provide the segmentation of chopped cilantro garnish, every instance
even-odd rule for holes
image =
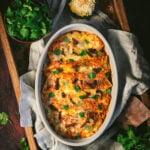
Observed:
[[[76,92],[79,92],[80,91],[80,87],[77,85],[75,85],[75,88],[74,88]]]
[[[76,133],[75,136],[78,137],[81,135],[78,133]]]
[[[80,112],[79,115],[81,118],[85,117],[85,113],[84,112]]]
[[[48,114],[49,112],[48,108],[45,108],[45,113]]]
[[[111,94],[111,88],[110,88],[105,91],[109,94]]]
[[[84,99],[86,97],[83,95],[78,97],[81,99]]]
[[[74,62],[76,60],[72,59],[69,59],[70,62]]]
[[[95,78],[96,77],[96,73],[94,72],[90,72],[92,73],[89,73],[88,77],[91,79]]]
[[[82,50],[82,51],[79,55],[79,56],[83,56],[87,54],[87,50]]]
[[[87,64],[86,63],[82,63],[82,65],[87,66]]]
[[[65,36],[63,39],[64,42],[69,42],[69,39]]]
[[[97,50],[97,55],[100,56],[102,55],[102,51],[100,49],[98,52]]]
[[[49,97],[51,98],[55,96],[55,94],[53,93],[49,93],[48,96]]]
[[[97,95],[96,95],[92,97],[94,100],[97,100],[99,96]]]
[[[53,74],[55,75],[62,72],[62,70],[58,69],[54,71]]]
[[[102,105],[98,105],[98,110],[102,110]]]
[[[69,84],[67,82],[63,82],[64,87],[65,86]]]
[[[59,121],[56,123],[57,125],[61,124],[61,121]]]
[[[85,128],[86,130],[90,130],[91,128],[91,126],[86,125]]]
[[[56,55],[58,55],[62,54],[62,51],[60,49],[56,49],[56,51],[55,49],[53,53]]]
[[[8,123],[9,119],[8,118],[8,114],[5,112],[1,112],[0,115],[0,125],[6,125]]]
[[[89,44],[89,41],[88,40],[84,40],[85,44]]]
[[[67,110],[69,109],[69,105],[63,105],[63,107],[66,111]]]
[[[83,103],[79,103],[76,105],[80,106],[84,104]]]

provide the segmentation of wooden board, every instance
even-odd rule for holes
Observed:
[[[28,59],[28,53],[30,44],[20,44],[13,40],[8,38],[5,30],[3,21],[2,14],[0,14],[0,34],[2,49],[4,52],[8,68],[8,71],[4,73],[9,74],[12,81],[12,85],[14,90],[14,93],[11,89],[11,92],[15,94],[17,102],[19,105],[20,95],[21,95],[19,81],[19,76],[27,71]],[[126,14],[124,8],[123,1],[121,0],[101,0],[100,3],[100,8],[103,12],[107,13],[110,17],[120,28],[121,29],[126,31],[130,31],[130,30],[126,16]],[[39,148],[38,147],[33,136],[33,129],[30,127],[26,127],[25,130],[26,136],[28,140],[29,145],[31,150],[36,150]],[[13,105],[12,103],[12,107],[14,107],[15,101]],[[9,148],[9,150],[13,150],[13,148]],[[21,60],[21,64],[19,64],[20,62]],[[19,124],[18,121],[17,124]]]

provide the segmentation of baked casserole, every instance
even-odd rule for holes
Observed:
[[[53,41],[49,47],[46,59],[43,68],[42,83],[42,102],[46,115],[46,117],[51,126],[57,134],[61,136],[66,138],[75,139],[89,137],[96,133],[103,123],[107,114],[109,105],[111,100],[112,78],[111,70],[108,56],[105,50],[105,46],[101,38],[95,34],[85,31],[80,31],[74,30],[66,33],[58,37]]]

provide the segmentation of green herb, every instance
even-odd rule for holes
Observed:
[[[45,108],[45,113],[48,114],[49,113],[49,109],[47,108]]]
[[[97,95],[96,95],[92,97],[95,101],[96,100],[100,97]]]
[[[72,59],[69,59],[70,62],[74,62],[76,60]]]
[[[75,91],[78,92],[80,91],[80,87],[77,85],[75,85]]]
[[[102,105],[98,105],[98,110],[102,110],[103,106],[102,108]]]
[[[67,82],[63,82],[64,87],[65,86],[69,84]]]
[[[86,125],[85,128],[87,130],[91,130],[91,126]]]
[[[55,96],[55,94],[53,93],[49,93],[48,96],[49,97],[51,98]]]
[[[132,149],[139,150],[149,150],[150,146],[150,128],[146,127],[144,127],[144,129],[141,133],[140,129],[140,127],[134,128],[136,127],[128,126],[126,127],[126,131],[121,131],[117,136],[117,141],[121,143],[124,148],[124,149],[129,150],[134,150]],[[139,130],[140,132],[138,132]]]
[[[98,52],[97,50],[97,55],[100,56],[102,56],[102,51],[100,49]]]
[[[89,41],[88,40],[84,40],[85,44],[89,44]]]
[[[84,112],[80,112],[79,115],[81,118],[85,117],[85,113]]]
[[[82,50],[82,51],[79,55],[79,56],[83,56],[87,54],[87,50]]]
[[[48,6],[47,4],[46,6],[46,1],[42,1],[44,2],[41,4],[38,3],[30,0],[20,1],[22,0],[15,0],[15,3],[11,4],[8,8],[5,14],[5,18],[6,28],[8,32],[9,35],[14,37],[20,40],[27,41],[32,41],[38,39],[43,36],[47,33],[51,31],[51,27],[52,21],[48,16],[48,11],[49,13]]]
[[[81,136],[80,135],[78,132],[74,135],[77,137]]]
[[[64,37],[63,40],[65,42],[70,42],[68,38],[66,37]]]
[[[29,146],[27,142],[26,138],[23,137],[20,141],[20,144],[23,150],[30,150]]]
[[[69,109],[69,105],[63,105],[63,107],[66,111],[67,110]]]
[[[96,77],[96,73],[94,72],[90,72],[92,73],[89,73],[88,77],[91,79],[95,78]]]
[[[1,112],[0,115],[0,125],[6,125],[8,123],[9,119],[8,118],[8,114],[5,112]]]
[[[80,106],[84,104],[83,103],[79,103],[76,105]]]
[[[83,95],[78,97],[81,99],[84,99],[86,97]]]
[[[62,54],[62,51],[60,49],[56,49],[56,51],[55,49],[53,53],[56,55],[58,55]]]
[[[111,88],[110,88],[105,91],[109,94],[111,94]]]
[[[53,73],[54,75],[58,74],[62,72],[62,70],[58,69],[56,69]]]
[[[61,121],[59,121],[56,123],[57,125],[61,124]]]
[[[87,64],[86,63],[82,63],[82,65],[87,66]]]

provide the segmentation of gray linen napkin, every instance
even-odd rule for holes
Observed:
[[[110,150],[114,149],[119,150],[123,149],[120,144],[110,140],[111,136],[115,134],[118,129],[116,125],[113,124],[115,120],[120,114],[128,100],[131,94],[135,94],[138,95],[144,93],[150,86],[150,72],[149,67],[147,63],[144,59],[142,55],[142,50],[138,43],[137,38],[131,33],[119,30],[115,30],[112,21],[108,17],[108,16],[101,12],[97,10],[91,18],[87,19],[79,19],[75,18],[68,13],[69,10],[67,8],[62,12],[58,14],[61,16],[57,16],[56,22],[54,22],[55,26],[53,26],[53,31],[57,30],[65,25],[73,23],[85,23],[91,25],[100,31],[105,37],[108,41],[111,47],[114,54],[117,65],[118,72],[119,78],[119,92],[117,101],[117,105],[112,119],[109,125],[109,129],[106,130],[104,134],[91,144],[83,147],[76,148],[67,146],[57,141],[48,133],[41,120],[37,110],[34,88],[35,77],[37,65],[44,47],[47,41],[53,33],[48,34],[42,39],[36,42],[32,43],[30,48],[29,63],[29,71],[20,77],[21,96],[19,108],[21,119],[20,117],[21,126],[23,127],[27,126],[31,126],[35,128],[35,137],[41,149],[46,150],[50,149],[51,150],[65,150],[78,149],[85,150],[83,149],[90,150],[97,150],[101,149],[106,150]]]

